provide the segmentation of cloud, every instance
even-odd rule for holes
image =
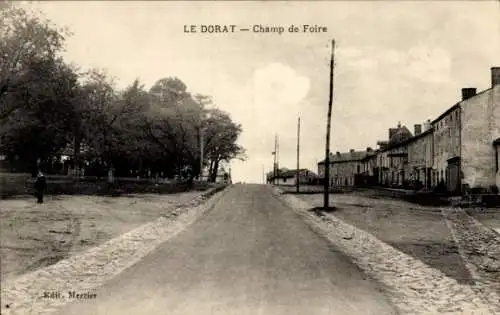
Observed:
[[[234,163],[234,170],[241,175],[243,171],[248,177],[260,173],[262,164],[268,165],[272,158],[270,154],[274,146],[274,132],[279,134],[281,147],[284,152],[288,152],[285,147],[290,142],[295,143],[296,118],[299,113],[300,107],[309,93],[311,82],[309,78],[298,73],[295,69],[284,63],[272,62],[255,69],[250,77],[237,94],[233,94],[232,103],[237,105],[231,108],[235,119],[243,124],[244,130],[239,141],[241,145],[247,149],[247,153],[252,163]]]
[[[250,92],[254,94],[254,104],[260,107],[275,106],[296,106],[308,93],[310,86],[310,82],[309,78],[299,75],[294,69],[287,65],[275,62],[261,68],[256,69],[248,85]]]

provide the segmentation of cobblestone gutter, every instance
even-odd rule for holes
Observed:
[[[428,266],[420,261],[403,253],[367,232],[350,225],[331,214],[319,217],[309,210],[311,206],[307,203],[291,195],[283,194],[276,188],[275,193],[285,200],[287,204],[319,233],[324,236],[352,258],[354,262],[370,276],[384,285],[393,304],[400,310],[401,314],[500,314],[500,297],[483,283],[479,283],[473,286],[461,284],[437,270]]]
[[[66,293],[70,291],[83,292],[91,292],[124,270],[137,262],[152,251],[159,245],[177,234],[194,222],[204,213],[212,208],[219,198],[227,192],[228,188],[218,193],[206,202],[203,201],[220,188],[215,188],[186,205],[169,212],[155,221],[148,223],[105,243],[100,246],[92,248],[84,253],[61,261],[55,264],[24,275],[2,284],[1,297],[1,314],[50,314],[59,307],[69,302],[67,298],[55,299],[43,298],[44,292],[57,291]]]
[[[466,213],[463,209],[457,208],[444,208],[443,215],[454,233],[457,242],[461,249],[465,258],[477,276],[477,285],[474,287],[479,294],[483,294],[489,299],[490,303],[500,303],[498,297],[490,296],[489,292],[500,292],[500,234],[482,224]]]

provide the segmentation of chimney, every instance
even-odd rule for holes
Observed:
[[[418,124],[415,124],[414,127],[414,135],[416,136],[422,133],[422,125]]]
[[[424,132],[430,129],[431,127],[431,120],[429,119],[423,123],[423,132]]]
[[[492,67],[491,70],[491,79],[492,87],[494,87],[496,85],[500,85],[500,67]]]
[[[352,153],[356,151],[354,149],[350,149],[350,153]]]
[[[462,100],[466,100],[476,95],[476,88],[462,88]]]

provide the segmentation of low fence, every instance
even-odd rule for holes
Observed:
[[[343,193],[356,191],[362,193],[367,196],[377,198],[389,198],[398,199],[425,206],[449,206],[472,207],[484,207],[493,208],[500,207],[500,194],[470,194],[462,196],[457,196],[453,197],[447,194],[425,191],[419,191],[404,189],[377,187],[334,186],[329,188],[330,193]],[[319,194],[324,192],[324,187],[317,185],[299,185],[299,194]],[[295,186],[277,186],[286,193],[293,194],[297,194]]]
[[[459,201],[458,205],[462,207],[469,207],[480,206],[484,207],[493,208],[500,207],[500,195],[498,194],[469,194],[465,196]]]
[[[219,184],[208,183],[204,182],[196,182],[191,183],[178,181],[159,179],[115,178],[114,183],[108,183],[107,178],[89,177],[77,177],[57,175],[46,175],[47,183],[46,194],[53,195],[59,195],[63,194],[72,195],[109,195],[116,196],[129,193],[159,193],[163,194],[176,193],[195,190],[206,190],[213,187],[217,187]],[[24,195],[33,195],[35,191],[34,188],[35,179],[29,174],[0,173],[0,198],[4,199],[15,196]]]
[[[299,187],[299,194],[316,194],[323,193],[324,191],[324,186],[316,185],[309,185],[301,184]],[[354,187],[350,186],[330,186],[329,188],[329,192],[332,193],[341,193],[350,192],[354,190]],[[290,194],[297,193],[296,186],[288,186],[276,185],[274,186],[278,187],[285,192]]]

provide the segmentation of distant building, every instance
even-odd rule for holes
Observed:
[[[232,181],[230,172],[227,172],[224,167],[219,167],[215,180],[215,183],[231,183]],[[206,182],[210,180],[208,169],[203,169],[202,174],[199,178],[200,181],[202,181]]]
[[[356,151],[352,148],[349,152],[343,153],[337,152],[329,156],[330,168],[329,174],[330,180],[330,184],[336,186],[352,186],[356,184],[356,180],[362,173],[362,162],[368,153],[365,151]],[[325,170],[325,160],[318,162],[318,173],[320,178],[324,178]]]
[[[285,169],[287,170],[280,170],[276,176],[276,177],[272,176],[268,176],[268,183],[274,183],[281,186],[294,186],[297,184],[297,180],[299,180],[299,184],[313,184],[317,180],[318,176],[313,172],[307,169],[300,169],[298,173],[297,170],[291,170]]]
[[[389,128],[389,139],[387,147],[382,150],[386,154],[382,155],[387,159],[381,163],[385,167],[382,172],[382,180],[391,185],[396,186],[403,186],[408,179],[408,147],[406,141],[413,136],[406,126],[402,126],[399,122],[397,128]]]
[[[364,158],[361,159],[362,168],[361,173],[363,177],[362,182],[363,185],[375,185],[377,182],[377,176],[378,172],[377,163],[377,156],[380,150],[374,150],[369,146],[366,150],[366,154]]]

